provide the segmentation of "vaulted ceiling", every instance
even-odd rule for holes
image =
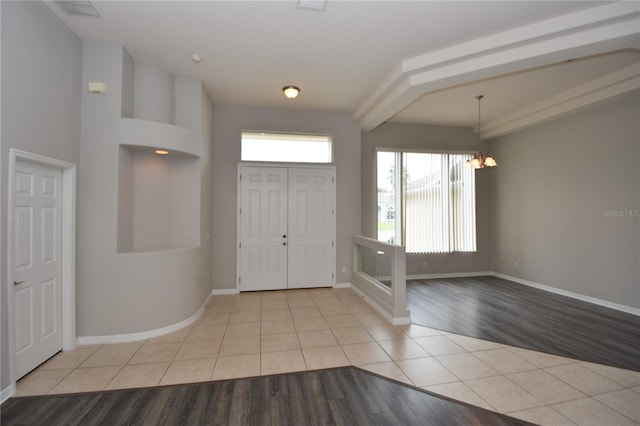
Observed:
[[[640,2],[547,1],[327,1],[321,11],[301,8],[296,0],[279,1],[98,1],[93,3],[101,18],[68,15],[55,1],[46,4],[83,40],[112,42],[124,45],[136,60],[162,66],[173,74],[201,78],[215,104],[350,112],[364,130],[370,130],[386,121],[471,126],[478,122],[475,96],[482,93],[483,137],[497,136],[640,87]],[[303,89],[297,100],[287,100],[280,89],[291,83]],[[204,58],[198,65],[190,60],[194,52]]]

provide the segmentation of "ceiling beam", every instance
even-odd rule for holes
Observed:
[[[633,2],[617,2],[561,16],[414,57],[403,61],[383,80],[376,90],[356,108],[354,116],[363,130],[370,131],[387,120],[422,96],[435,91],[488,78],[573,59],[625,48],[637,48],[640,34],[640,4]]]
[[[640,65],[636,64],[606,75],[574,88],[568,90],[519,110],[511,113],[496,120],[483,123],[480,139],[494,138],[538,123],[585,107],[592,104],[632,91],[640,89]]]

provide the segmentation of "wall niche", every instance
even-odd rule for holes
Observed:
[[[200,108],[202,92],[202,88],[200,80],[190,78],[175,76],[162,68],[148,63],[136,61],[125,51],[123,55],[122,78],[121,117],[168,124],[177,126],[200,133]]]
[[[119,147],[118,166],[118,224],[117,253],[135,253],[182,249],[199,247],[201,190],[200,160],[201,150],[200,131],[202,86],[199,80],[175,76],[161,68],[150,64],[136,61],[124,50],[123,55],[121,113],[116,130]],[[169,155],[158,155],[153,152],[157,149],[167,150]]]
[[[200,210],[200,189],[199,158],[188,154],[158,155],[144,147],[129,146],[121,145],[119,153],[118,253],[162,251],[195,247],[199,246]]]

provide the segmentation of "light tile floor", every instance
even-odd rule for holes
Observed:
[[[311,289],[241,294],[213,297],[202,316],[192,325],[174,333],[140,342],[106,345],[82,346],[73,351],[59,353],[17,383],[17,396],[54,394],[152,386],[247,377],[351,365],[461,401],[543,425],[640,425],[640,373],[556,356],[440,331],[416,325],[391,326],[350,289]]]

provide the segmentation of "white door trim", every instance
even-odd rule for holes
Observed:
[[[16,381],[14,371],[14,342],[13,296],[14,292],[13,279],[14,272],[13,263],[14,238],[12,233],[14,222],[13,212],[14,194],[14,180],[16,161],[23,161],[62,169],[62,256],[62,345],[63,350],[73,350],[76,346],[75,270],[76,239],[75,235],[76,225],[76,202],[75,198],[76,188],[76,164],[16,149],[9,149],[9,160],[7,220],[7,229],[9,234],[7,240],[7,291],[9,367],[11,385],[14,387]]]

